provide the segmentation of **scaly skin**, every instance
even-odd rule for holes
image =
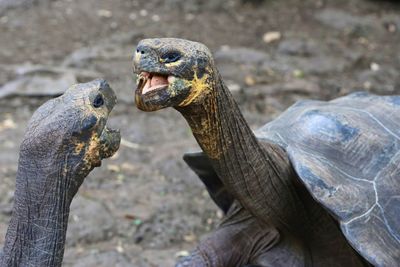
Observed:
[[[266,266],[365,266],[364,262],[348,244],[332,218],[311,197],[297,177],[284,150],[275,144],[259,141],[248,126],[231,94],[223,82],[215,66],[210,51],[203,44],[180,39],[144,39],[138,44],[133,64],[134,70],[139,76],[135,97],[137,108],[146,111],[153,111],[172,106],[181,113],[191,128],[194,136],[209,160],[211,169],[216,173],[212,178],[227,190],[209,190],[210,194],[223,191],[227,199],[236,199],[220,227],[200,244],[192,255],[180,262],[177,266],[241,266],[245,265]],[[169,85],[143,94],[143,88],[150,75],[168,76]],[[212,195],[213,199],[221,199],[219,195]]]
[[[70,204],[85,178],[94,167],[100,166],[101,160],[114,154],[119,147],[120,135],[118,131],[109,130],[105,127],[110,112],[115,104],[116,100],[115,94],[104,80],[96,80],[89,83],[74,85],[61,96],[45,103],[34,114],[29,123],[27,131],[20,147],[20,153],[15,192],[13,215],[7,231],[5,245],[0,260],[0,266],[61,266],[63,257]]]

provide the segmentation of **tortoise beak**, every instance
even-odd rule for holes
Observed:
[[[99,87],[99,91],[103,94],[105,100],[105,104],[109,112],[113,109],[117,102],[117,98],[114,92],[107,82],[106,81],[102,79],[101,79],[96,80],[100,83]]]
[[[119,148],[121,139],[120,131],[118,130],[111,129],[106,126],[104,126],[103,130],[100,137],[100,144],[99,153],[101,159],[108,158],[114,155]],[[96,80],[100,83],[99,87],[99,91],[103,94],[105,100],[105,104],[108,110],[109,114],[117,103],[117,98],[114,92],[107,82],[102,79]]]
[[[110,129],[106,127],[105,127],[100,137],[100,157],[101,159],[108,158],[114,155],[119,148],[121,139],[120,131],[118,130]]]

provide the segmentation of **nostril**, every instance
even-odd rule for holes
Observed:
[[[136,53],[143,55],[148,53],[149,52],[149,48],[146,46],[142,45],[138,45],[136,48]]]
[[[136,51],[136,53],[139,53],[143,55],[144,53],[145,55],[145,49],[137,48]]]

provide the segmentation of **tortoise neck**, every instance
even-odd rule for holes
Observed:
[[[273,223],[276,225],[288,227],[292,218],[289,214],[297,213],[297,203],[298,199],[291,181],[292,169],[285,152],[277,145],[259,142],[246,122],[233,97],[223,82],[219,74],[215,71],[216,77],[208,96],[200,103],[177,109],[186,119],[199,145],[211,160],[214,168],[221,180],[241,203],[246,208],[255,215],[269,223]]]
[[[70,205],[72,197],[68,195],[68,190],[64,190],[69,186],[64,181],[72,181],[68,177],[66,162],[55,160],[51,162],[44,162],[20,155],[19,165],[17,174],[13,213],[7,232],[2,258],[0,260],[0,266],[61,266],[64,252],[64,248]],[[61,162],[56,166],[52,162]]]

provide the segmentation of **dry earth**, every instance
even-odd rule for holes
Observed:
[[[221,215],[194,174],[187,168],[181,158],[185,151],[199,149],[183,119],[173,109],[150,113],[140,112],[134,107],[132,93],[135,84],[130,62],[135,45],[142,37],[177,37],[193,39],[207,44],[213,51],[222,74],[234,94],[251,126],[257,128],[275,117],[298,99],[309,98],[326,100],[357,90],[364,90],[381,94],[400,94],[400,6],[396,1],[338,0],[248,0],[212,1],[190,0],[143,1],[121,0],[0,0],[0,246],[11,214],[19,145],[28,119],[36,108],[49,98],[59,94],[72,83],[103,77],[109,81],[119,96],[119,103],[112,115],[111,125],[120,128],[124,139],[119,153],[89,175],[72,205],[64,266],[172,266],[177,256],[192,248],[197,241],[216,226]]]

